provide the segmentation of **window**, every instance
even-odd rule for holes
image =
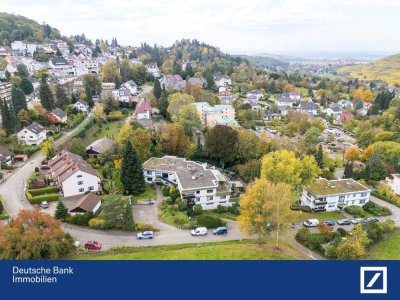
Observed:
[[[82,185],[83,183],[83,181],[78,181],[78,185]]]
[[[94,190],[94,187],[93,186],[89,186],[88,189],[90,191]]]
[[[84,188],[80,188],[79,190],[78,188],[78,192],[84,192]]]
[[[146,171],[146,174],[151,175],[153,173],[150,171]]]
[[[328,207],[332,207],[331,208],[336,206],[334,204],[330,204],[329,206],[328,204]]]
[[[200,191],[196,191],[196,194],[200,194]]]
[[[365,199],[361,199],[359,202],[359,204],[363,204],[367,201]]]
[[[213,196],[208,196],[210,197],[207,197],[208,202],[209,201],[213,200]]]
[[[361,197],[366,197],[367,195],[367,193],[363,193],[362,192]]]
[[[82,174],[78,174],[77,177],[77,178],[81,178],[82,176]]]
[[[213,190],[207,190],[207,193],[213,193]]]
[[[353,194],[353,197],[356,197],[357,195],[358,194]]]
[[[226,199],[226,195],[222,195],[221,197],[220,195],[220,199]]]
[[[196,200],[196,202],[200,202],[200,198],[196,198],[195,202]]]

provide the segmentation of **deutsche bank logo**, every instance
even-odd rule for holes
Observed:
[[[387,294],[387,267],[360,267],[360,293],[365,294]]]

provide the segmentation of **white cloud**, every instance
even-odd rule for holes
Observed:
[[[53,0],[1,0],[2,4],[0,10],[20,14],[40,22],[45,21],[67,35],[84,33],[94,39],[99,37],[109,39],[115,35],[120,43],[137,45],[143,42],[167,45],[180,38],[196,38],[230,51],[255,53],[268,52],[288,52],[318,50],[363,51],[396,51],[400,40],[396,31],[400,24],[397,13],[400,6],[400,1],[396,0],[375,1],[371,0],[270,0],[204,0],[195,2],[182,0],[152,0],[148,1],[126,0],[59,0],[56,5]]]

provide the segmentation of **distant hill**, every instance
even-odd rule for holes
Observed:
[[[375,80],[379,79],[387,82],[390,84],[400,84],[400,54],[396,54],[378,60],[368,64],[346,66],[339,69],[340,72],[346,73],[355,78],[371,80]]]
[[[5,45],[9,46],[13,41],[17,40],[21,40],[27,42],[37,43],[41,43],[47,40],[52,39],[57,39],[61,38],[60,32],[56,29],[52,27],[47,24],[42,25],[35,21],[25,17],[18,15],[11,14],[0,12],[0,45]]]
[[[239,55],[238,55],[240,58],[248,60],[250,63],[256,66],[263,67],[286,67],[290,64],[288,62],[278,59],[272,57],[260,56]]]

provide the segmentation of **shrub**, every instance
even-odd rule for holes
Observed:
[[[110,121],[117,121],[122,119],[123,117],[123,116],[122,112],[118,111],[114,111],[110,112],[107,116],[107,119]]]
[[[363,207],[364,210],[369,213],[375,216],[384,216],[391,215],[391,212],[389,208],[378,205],[373,202],[369,201]]]
[[[346,230],[342,228],[338,228],[337,231],[340,235],[342,237],[344,237],[348,235],[348,234]]]
[[[312,211],[310,207],[305,205],[292,205],[291,209],[297,211],[310,212]]]
[[[104,225],[105,221],[103,219],[97,218],[94,218],[90,219],[88,223],[89,227],[94,228],[100,228]]]
[[[220,214],[227,212],[227,208],[225,206],[219,205],[217,207],[217,213]]]
[[[169,187],[165,186],[162,186],[161,188],[163,196],[165,197],[169,196]]]
[[[300,228],[297,233],[295,237],[298,242],[303,243],[309,240],[311,233],[310,229],[306,228]]]
[[[92,212],[88,212],[83,214],[78,214],[71,216],[66,217],[65,221],[68,223],[74,224],[82,226],[88,226],[89,222],[93,217],[93,213]]]
[[[202,214],[203,212],[202,206],[200,205],[195,205],[193,209],[194,215],[198,216]]]
[[[28,200],[31,204],[39,204],[43,201],[51,202],[54,201],[58,201],[60,196],[59,194],[48,194],[36,196],[32,196],[27,190],[26,195],[26,196]]]
[[[58,193],[59,191],[58,187],[54,186],[50,186],[48,187],[36,189],[30,189],[26,191],[28,192],[33,196],[45,195],[46,194]]]
[[[39,168],[37,167],[35,167],[35,172],[40,172]]]
[[[365,217],[365,212],[363,208],[363,207],[358,206],[354,205],[350,206],[346,206],[344,210],[348,213],[353,216],[361,217]]]
[[[179,210],[182,211],[187,211],[188,209],[188,204],[187,206],[186,202],[181,202],[179,205]]]
[[[221,219],[220,218],[208,215],[201,215],[196,218],[197,223],[199,226],[203,226],[209,228],[215,228],[217,227],[226,225],[226,222],[225,222]]]

